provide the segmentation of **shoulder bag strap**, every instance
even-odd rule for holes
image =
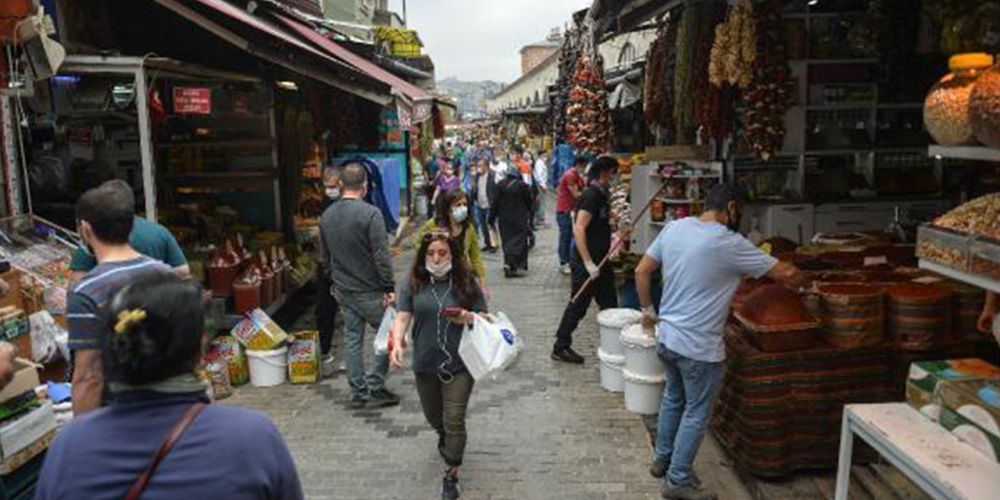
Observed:
[[[153,458],[151,463],[130,488],[127,493],[125,500],[137,500],[142,495],[155,471],[164,458],[168,455],[174,445],[202,411],[206,405],[203,403],[196,403],[185,412],[172,429],[170,433],[161,444]]]

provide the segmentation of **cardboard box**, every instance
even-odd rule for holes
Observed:
[[[288,359],[289,381],[294,384],[310,384],[319,382],[322,377],[319,334],[313,331],[294,333],[294,339],[287,355]]]
[[[941,406],[961,415],[972,422],[995,439],[1000,440],[1000,380],[996,379],[981,380],[944,381],[938,385],[935,395],[935,399]]]
[[[37,365],[23,358],[16,358],[13,363],[15,372],[14,376],[10,383],[0,391],[0,403],[5,402],[28,391],[32,391],[41,384],[39,378]]]
[[[988,431],[966,416],[947,407],[942,407],[939,421],[940,425],[964,442],[971,446],[993,461],[1000,462],[1000,437]]]
[[[0,458],[5,459],[10,458],[39,440],[46,434],[56,429],[57,426],[52,402],[46,401],[42,406],[16,419],[3,424],[0,428]]]
[[[258,351],[267,351],[276,349],[288,342],[289,338],[288,334],[279,326],[261,309],[256,309],[245,316],[233,329],[231,333],[247,350]]]
[[[906,387],[906,400],[908,404],[933,420],[937,421],[940,410],[935,399],[935,392],[939,384],[943,381],[952,381],[990,379],[1000,380],[1000,368],[995,366],[980,359],[969,358],[965,359],[915,362],[911,364]]]
[[[56,437],[57,432],[54,428],[53,430],[45,434],[41,438],[22,450],[0,461],[0,475],[6,475],[15,471],[48,449]]]

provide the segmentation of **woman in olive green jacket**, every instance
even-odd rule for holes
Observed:
[[[485,297],[489,300],[489,294],[485,280],[486,269],[479,246],[479,239],[477,231],[471,217],[468,196],[460,190],[442,192],[437,201],[436,213],[434,218],[427,221],[421,228],[416,240],[418,248],[425,234],[434,231],[448,232],[457,243],[460,253],[465,256],[479,283]]]

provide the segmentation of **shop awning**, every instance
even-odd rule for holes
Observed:
[[[274,15],[281,23],[306,40],[340,60],[345,62],[362,72],[392,87],[395,94],[415,103],[421,101],[431,101],[434,97],[422,89],[400,78],[361,56],[356,54],[317,32],[311,27],[281,14],[275,13]]]
[[[382,105],[388,104],[392,101],[388,91],[394,87],[368,73],[307,43],[303,42],[285,30],[223,0],[153,0],[228,42],[250,53],[300,74],[316,79],[347,92],[352,93]],[[263,43],[256,43],[192,8],[189,4],[197,4],[240,24],[252,30],[255,35],[259,35],[279,44],[286,44],[313,57],[319,58],[330,67],[313,65],[282,51],[273,49]]]

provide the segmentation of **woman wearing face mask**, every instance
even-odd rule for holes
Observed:
[[[486,271],[478,241],[478,233],[472,221],[468,198],[463,191],[456,190],[443,193],[438,200],[436,214],[434,218],[426,222],[422,227],[415,246],[419,248],[420,244],[425,236],[432,231],[439,231],[448,234],[458,243],[458,255],[465,256],[468,265],[482,288],[484,294],[488,294],[485,282]]]
[[[434,184],[436,188],[432,202],[437,203],[443,195],[460,189],[460,178],[456,175],[454,166],[449,162],[442,160],[440,163],[440,170]]]
[[[458,475],[463,459],[466,442],[466,414],[474,383],[459,355],[458,350],[464,326],[471,323],[475,313],[485,313],[488,308],[465,259],[453,257],[459,255],[458,244],[447,232],[432,231],[422,238],[409,281],[401,287],[398,304],[399,312],[392,331],[393,349],[389,358],[393,366],[401,369],[406,351],[412,348],[417,390],[426,419],[438,434],[438,450],[447,465],[443,481],[442,496],[443,500],[453,500],[459,497]],[[412,347],[406,344],[405,333],[413,324]]]

